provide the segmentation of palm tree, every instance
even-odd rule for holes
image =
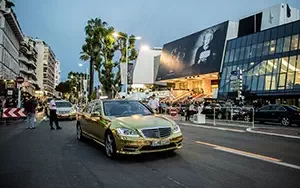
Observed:
[[[102,22],[102,20],[98,18],[94,18],[96,19],[90,19],[85,27],[85,31],[86,35],[85,43],[82,47],[82,52],[79,54],[81,54],[80,59],[84,61],[90,61],[90,71],[89,90],[89,94],[91,94],[93,90],[94,80],[94,65],[100,54],[100,43],[101,31],[107,24],[106,22]]]

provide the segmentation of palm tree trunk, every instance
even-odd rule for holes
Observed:
[[[89,87],[89,95],[91,95],[93,91],[94,87],[93,88],[94,84],[94,62],[93,58],[91,58],[90,63],[90,69],[89,73],[90,72]]]

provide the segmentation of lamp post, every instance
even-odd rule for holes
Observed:
[[[128,88],[128,51],[129,41],[129,37],[127,37],[120,35],[116,32],[115,31],[112,35],[115,37],[119,38],[123,38],[126,39],[126,47],[125,56],[126,60],[125,65],[125,95],[127,98]],[[137,40],[141,40],[142,38],[138,36],[133,39]]]

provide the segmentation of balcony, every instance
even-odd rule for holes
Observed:
[[[28,70],[27,68],[21,67],[20,68],[20,72],[25,73],[23,74],[31,75],[36,77],[36,72],[32,70]]]
[[[19,61],[20,61],[25,64],[29,66],[31,66],[35,68],[37,67],[36,62],[31,59],[29,59],[21,53],[20,53],[19,57]]]

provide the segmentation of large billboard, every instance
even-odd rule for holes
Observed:
[[[183,77],[216,72],[219,72],[221,64],[223,52],[224,47],[226,38],[228,25],[228,20],[226,22],[216,25],[198,32],[177,40],[166,44],[163,47],[163,51],[160,60],[160,64],[156,80],[158,81],[163,80]]]

